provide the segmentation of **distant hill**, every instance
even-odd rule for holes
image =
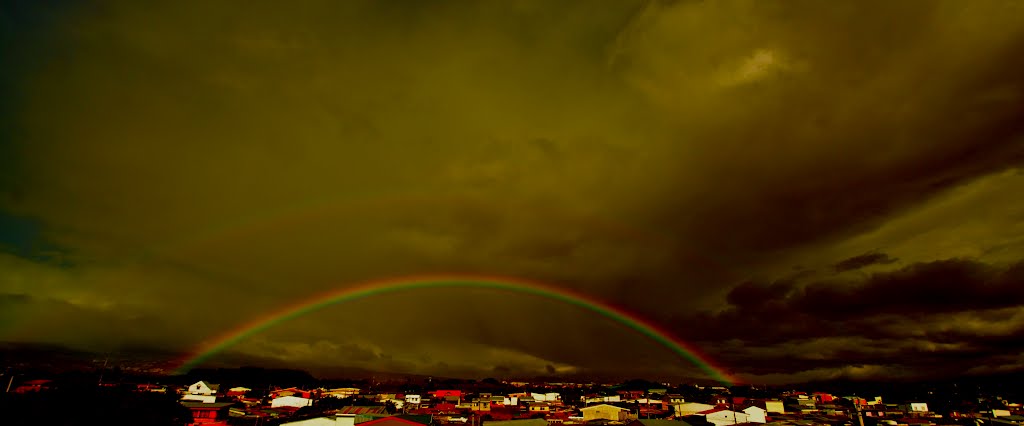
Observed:
[[[104,366],[140,377],[168,376],[182,354],[155,348],[127,347],[114,351],[99,352],[72,348],[55,344],[0,342],[0,372],[11,370],[35,374],[81,371],[96,371]],[[309,367],[292,365],[278,360],[240,355],[225,356],[220,364],[196,369],[178,378],[185,381],[197,378],[212,380],[222,376],[226,382],[293,382],[297,384],[309,382],[342,383],[354,381],[374,382],[451,383],[473,382],[484,377],[462,378],[432,376],[397,372],[384,372],[352,367]],[[1024,381],[1024,371],[993,375],[917,380],[861,380],[841,379],[777,386],[771,388],[796,388],[826,391],[839,395],[880,396],[902,400],[917,399],[925,400],[932,394],[957,394],[968,396],[984,393],[1019,399],[1024,396],[1024,391],[1015,385]],[[500,380],[534,382],[619,383],[639,378],[587,372],[570,374],[523,377],[501,377]],[[643,379],[656,383],[666,382],[718,385],[709,379],[654,377]]]

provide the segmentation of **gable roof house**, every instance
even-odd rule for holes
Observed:
[[[600,404],[582,408],[579,410],[582,412],[583,420],[589,422],[595,420],[605,420],[624,421],[630,419],[630,410],[612,405],[606,404]]]
[[[433,418],[430,416],[404,415],[398,415],[378,419],[362,423],[360,424],[363,426],[420,426],[433,424]]]
[[[271,408],[288,407],[300,408],[312,405],[312,399],[298,396],[288,395],[290,396],[283,396],[275,398],[271,400]]]
[[[313,398],[317,392],[315,391],[305,390],[294,387],[290,387],[283,389],[278,389],[271,391],[271,396],[274,398],[286,396],[296,396],[309,399]]]
[[[244,387],[233,387],[227,391],[226,395],[230,397],[241,397],[246,395],[246,393],[250,392],[252,389]]]
[[[748,415],[748,421],[752,423],[767,423],[767,411],[763,408],[755,405],[744,408],[744,409],[740,411]]]
[[[190,385],[187,391],[188,394],[197,395],[215,395],[219,390],[219,384],[211,384],[204,381],[199,381],[191,385]]]
[[[332,416],[325,416],[302,420],[292,422],[282,423],[281,426],[352,426],[372,421],[375,419],[363,415],[339,412]]]
[[[714,408],[714,409],[703,411],[695,414],[698,416],[704,417],[708,422],[719,426],[734,425],[740,423],[749,423],[749,414],[744,413],[721,408]]]

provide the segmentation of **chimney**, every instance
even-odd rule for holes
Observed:
[[[335,424],[339,426],[354,426],[356,414],[347,414],[337,413],[335,419]]]

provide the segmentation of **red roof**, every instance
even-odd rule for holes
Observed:
[[[386,417],[378,419],[372,420],[365,422],[359,424],[365,426],[381,425],[381,426],[389,424],[402,423],[402,424],[418,426],[424,426],[423,424],[410,420],[405,419],[400,417]]]

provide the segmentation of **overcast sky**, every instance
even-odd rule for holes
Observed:
[[[991,373],[1024,370],[1024,61],[1024,4],[1013,1],[624,1],[595,3],[588,1],[352,1],[273,2],[6,2],[0,16],[0,340],[56,343],[97,350],[144,347],[178,351],[313,295],[384,277],[446,272],[502,275],[546,283],[609,302],[658,324],[747,382],[769,383],[840,377],[879,378]],[[336,305],[272,328],[226,350],[219,362],[242,359],[313,369],[345,366],[397,372],[478,377],[577,372],[640,376],[701,377],[702,372],[655,342],[585,310],[536,297],[485,290],[416,290]]]

